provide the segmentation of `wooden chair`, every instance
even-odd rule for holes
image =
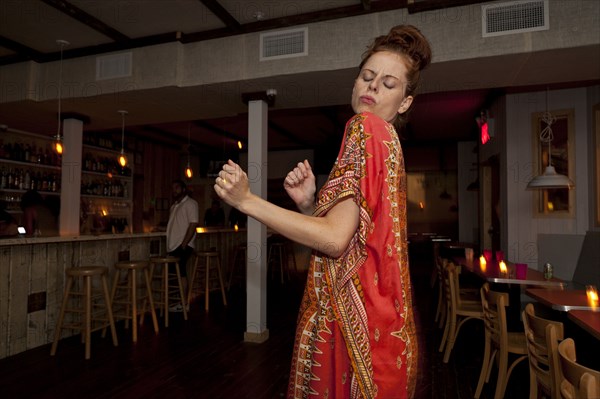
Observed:
[[[535,315],[534,305],[530,302],[522,313],[522,317],[524,325],[524,330],[527,344],[530,374],[530,399],[537,399],[541,390],[544,394],[551,399],[559,399],[560,366],[558,360],[558,343],[564,339],[564,328],[563,323],[545,319]]]
[[[484,382],[488,383],[493,365],[492,361],[496,359],[496,364],[498,368],[498,375],[494,398],[499,399],[503,398],[506,387],[512,371],[517,364],[523,360],[527,359],[527,347],[525,336],[522,332],[508,332],[506,321],[506,307],[509,303],[509,298],[508,293],[491,291],[488,283],[484,283],[481,289],[481,299],[484,317],[485,335],[485,340],[484,357],[476,392],[474,396],[476,399],[480,397]],[[508,361],[509,354],[515,354],[519,356],[508,366]]]
[[[446,316],[447,302],[445,298],[444,279],[444,269],[447,264],[447,260],[442,258],[438,256],[435,260],[435,267],[438,283],[438,300],[434,322],[438,323],[438,327],[441,328],[445,324]]]
[[[560,390],[562,398],[567,399],[594,399],[600,397],[600,371],[591,369],[577,363],[576,359],[575,342],[572,338],[567,338],[558,345],[558,354],[562,377],[560,385]]]
[[[481,302],[466,300],[460,297],[459,274],[459,270],[454,264],[449,262],[444,270],[444,285],[446,301],[447,305],[446,310],[446,320],[444,332],[439,350],[440,352],[445,349],[443,362],[447,363],[460,329],[465,322],[472,319],[483,320],[483,312],[481,306]]]

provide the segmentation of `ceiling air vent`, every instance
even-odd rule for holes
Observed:
[[[103,80],[128,77],[132,75],[132,55],[131,51],[126,53],[122,53],[96,57],[96,80]]]
[[[549,30],[548,0],[530,0],[528,1],[515,1],[485,5],[482,5],[482,36],[487,37],[504,35],[517,33]]]
[[[263,33],[260,34],[260,61],[286,58],[304,56],[308,55],[308,28],[304,28]]]

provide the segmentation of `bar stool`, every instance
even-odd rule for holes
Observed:
[[[245,283],[246,275],[247,245],[239,245],[236,249],[234,254],[233,261],[229,276],[227,290],[229,291],[234,280],[239,280],[243,283]]]
[[[82,338],[85,344],[85,359],[90,359],[91,353],[91,332],[110,326],[114,346],[118,346],[118,342],[115,328],[106,276],[109,268],[101,266],[82,266],[80,267],[73,267],[66,270],[67,280],[63,299],[55,331],[55,335],[50,354],[54,356],[56,352],[62,329],[78,330],[82,332]],[[92,288],[92,281],[94,277],[99,278],[102,288],[101,293],[95,292]],[[69,324],[64,323],[65,313],[74,314]],[[77,288],[73,287],[77,280]]]
[[[137,316],[140,315],[140,324],[142,324],[144,316],[144,312],[138,311],[138,306],[140,300],[148,300],[155,333],[158,333],[158,324],[153,302],[149,272],[149,265],[147,261],[122,261],[115,264],[115,271],[111,294],[111,301],[113,309],[113,316],[115,320],[125,319],[127,328],[131,319],[132,323],[132,338],[133,342],[137,342]],[[145,310],[143,305],[139,309]],[[143,278],[139,282],[141,275]]]
[[[294,269],[297,273],[297,267],[295,259],[293,252],[288,251],[288,244],[290,243],[281,239],[270,243],[269,248],[267,262],[268,266],[273,262],[276,264],[271,266],[271,273],[272,277],[275,270],[274,270],[273,266],[277,266],[277,259],[279,262],[281,280],[281,284],[284,284],[284,271],[287,276],[287,280],[290,280],[290,267],[289,260],[291,256]]]
[[[195,262],[191,277],[188,296],[188,303],[190,303],[194,293],[200,293],[204,292],[205,296],[205,311],[209,311],[209,292],[220,288],[224,305],[227,306],[227,302],[221,271],[220,253],[215,250],[208,250],[206,251],[197,251]],[[211,275],[211,260],[215,260],[216,277],[214,271]],[[218,286],[211,287],[211,282],[212,282],[218,279]],[[204,280],[204,290],[201,289],[202,285],[201,281]],[[204,271],[204,279],[202,279],[202,275],[201,271]],[[196,290],[197,287],[201,288]]]
[[[154,305],[161,308],[161,311],[164,311],[165,327],[168,327],[169,317],[169,307],[178,303],[182,305],[184,319],[187,320],[187,305],[183,288],[179,264],[179,258],[167,256],[168,257],[150,257],[150,279],[152,286]],[[158,267],[162,267],[162,269],[158,274],[153,271]],[[155,280],[159,284],[154,284]]]

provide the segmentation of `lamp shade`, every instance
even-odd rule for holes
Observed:
[[[545,168],[544,174],[537,176],[530,181],[527,186],[527,189],[558,189],[565,188],[570,189],[574,188],[574,184],[567,176],[560,174],[556,173],[555,169],[551,164]]]

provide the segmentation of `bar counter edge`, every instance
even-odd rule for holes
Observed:
[[[142,260],[154,255],[165,255],[165,232],[152,233],[91,235],[50,237],[22,237],[0,240],[0,359],[52,342],[66,279],[65,272],[66,268],[84,265],[96,265],[109,267],[108,282],[112,283],[114,264],[123,257],[133,260]],[[246,231],[219,228],[221,229],[205,229],[198,234],[196,240],[196,250],[215,248],[220,252],[223,271],[227,277],[236,247],[246,242]],[[75,333],[67,330],[62,337]]]

